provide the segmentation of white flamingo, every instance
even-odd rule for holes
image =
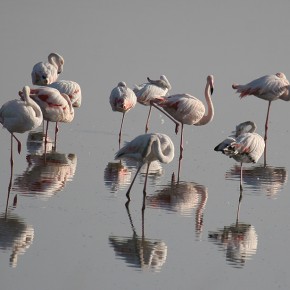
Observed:
[[[178,131],[179,124],[169,115],[158,107],[155,103],[156,100],[163,100],[163,99],[171,88],[171,85],[165,75],[161,75],[159,80],[151,80],[148,76],[147,78],[148,82],[140,85],[135,85],[134,91],[136,95],[138,103],[139,103],[146,106],[150,106],[145,128],[145,133],[147,133],[149,128],[149,121],[151,113],[152,107],[153,106],[159,110],[169,118],[176,124],[175,132],[177,133]]]
[[[143,165],[147,162],[147,168],[144,185],[143,192],[143,206],[145,205],[146,187],[148,175],[149,168],[152,161],[158,160],[162,163],[166,164],[172,161],[174,157],[174,145],[170,138],[167,135],[159,133],[153,133],[147,134],[140,135],[127,144],[116,153],[115,159],[119,159],[130,158],[135,160],[139,162],[140,164],[132,181],[126,194],[129,202],[130,200],[130,192],[135,180],[138,173]]]
[[[265,146],[265,142],[263,138],[259,134],[255,133],[256,128],[256,124],[251,121],[247,121],[238,125],[236,129],[236,134],[230,136],[223,141],[214,148],[215,151],[220,151],[227,156],[234,159],[240,163],[240,190],[243,190],[242,182],[243,174],[242,170],[243,163],[256,163],[260,158],[264,151]],[[249,127],[250,125],[250,129],[246,129]]]
[[[205,106],[200,100],[193,96],[189,94],[178,94],[169,96],[160,101],[157,101],[157,104],[161,107],[167,112],[176,120],[180,122],[182,126],[181,128],[180,151],[179,162],[183,157],[183,138],[184,124],[190,125],[194,125],[198,126],[207,124],[207,123],[211,122],[214,116],[214,109],[211,97],[214,87],[214,78],[211,74],[207,77],[207,81],[205,89],[205,98],[207,103],[208,109],[207,115],[205,114],[206,110]],[[179,181],[180,167],[180,162],[179,163],[178,176]]]
[[[123,123],[125,115],[128,111],[135,107],[137,100],[135,93],[128,87],[124,81],[118,83],[117,87],[114,88],[111,92],[109,102],[110,100],[110,104],[113,111],[117,111],[122,113],[123,114],[119,133],[119,149],[120,147],[121,139]]]
[[[38,127],[41,123],[43,119],[43,115],[41,110],[39,106],[35,101],[30,98],[30,89],[28,86],[24,86],[22,92],[22,100],[14,99],[16,100],[11,100],[3,104],[0,110],[0,123],[10,132],[11,136],[11,156],[10,158],[11,166],[13,166],[13,138],[17,141],[18,145],[18,152],[20,155],[21,149],[21,143],[19,139],[13,133],[23,133],[34,129]]]
[[[234,84],[232,86],[233,89],[236,89],[236,93],[240,93],[240,98],[242,98],[249,95],[253,95],[261,99],[268,101],[268,106],[266,119],[265,126],[265,133],[264,138],[266,147],[267,143],[267,137],[269,114],[271,102],[280,99],[286,101],[290,101],[289,86],[289,82],[286,77],[284,73],[280,72],[272,75],[266,75],[256,79],[244,85]],[[264,162],[265,167],[266,165],[266,149],[265,147]]]
[[[63,71],[64,59],[62,56],[56,53],[50,53],[48,56],[48,62],[40,62],[34,65],[31,75],[32,79],[32,84],[35,85],[45,86],[54,82],[57,80],[59,74]]]
[[[67,94],[62,94],[56,89],[48,87],[40,87],[38,88],[32,88],[30,94],[31,98],[35,100],[35,101],[40,107],[42,111],[43,115],[43,119],[47,121],[45,136],[45,147],[46,149],[48,126],[49,122],[56,122],[55,128],[55,132],[54,149],[56,149],[56,144],[58,129],[58,122],[68,123],[72,121],[74,117],[74,110],[71,103],[70,99]]]

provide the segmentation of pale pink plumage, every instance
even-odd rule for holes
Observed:
[[[82,99],[81,88],[79,84],[77,82],[69,80],[58,80],[60,81],[56,81],[48,85],[48,87],[54,88],[58,90],[59,90],[60,93],[63,93],[69,96],[70,99],[73,107],[75,107],[79,108],[81,105]]]
[[[122,119],[119,134],[119,149],[120,147],[121,139],[123,123],[125,115],[128,111],[135,107],[137,100],[135,93],[128,87],[124,81],[118,83],[117,87],[114,88],[111,92],[109,102],[110,100],[110,104],[113,111],[117,111],[122,113]]]
[[[243,163],[255,163],[259,160],[263,153],[265,148],[265,142],[263,138],[259,134],[255,133],[256,128],[256,124],[251,121],[247,121],[240,124],[236,127],[236,134],[230,136],[223,141],[214,148],[215,151],[219,151],[241,163],[240,175],[241,175],[240,184],[240,188],[242,191],[242,167]],[[250,129],[246,129],[250,126]]]
[[[13,136],[18,143],[18,152],[21,153],[21,143],[16,137],[13,133],[23,133],[32,130],[36,128],[41,124],[43,119],[43,115],[41,110],[38,104],[33,100],[29,97],[30,91],[29,86],[25,86],[22,91],[22,100],[17,99],[9,101],[2,105],[0,112],[0,123],[10,132],[11,136],[11,164],[13,164],[13,152],[12,148]]]
[[[188,94],[178,94],[169,96],[165,98],[161,101],[158,101],[157,104],[173,117],[175,120],[179,121],[182,125],[181,133],[180,150],[180,154],[179,161],[184,157],[182,156],[183,150],[183,124],[200,126],[198,125],[204,125],[212,121],[214,114],[214,108],[212,103],[211,96],[214,86],[214,79],[212,75],[207,76],[207,81],[205,89],[205,96],[208,107],[208,111],[205,115],[206,110],[205,106],[200,100],[193,96]],[[179,171],[180,173],[180,164],[179,166]],[[179,173],[178,174],[178,181],[179,179]]]
[[[71,103],[70,98],[66,94],[62,94],[56,89],[48,87],[41,87],[37,88],[32,88],[30,95],[36,102],[40,107],[42,111],[43,115],[43,119],[47,121],[45,142],[47,142],[47,138],[48,122],[56,122],[55,133],[55,147],[56,145],[56,136],[58,131],[57,124],[58,122],[62,122],[67,123],[72,121],[74,117],[74,110]]]
[[[170,138],[167,135],[159,133],[152,133],[150,134],[146,134],[140,135],[127,144],[116,153],[115,159],[125,159],[127,158],[132,159],[140,163],[140,164],[129,188],[126,194],[129,201],[130,199],[130,191],[133,185],[137,175],[143,165],[147,162],[147,169],[146,174],[143,191],[144,199],[146,195],[146,187],[149,168],[151,162],[157,160],[163,163],[168,163],[172,161],[174,157],[174,145]]]
[[[148,82],[140,85],[135,85],[134,91],[136,95],[138,103],[139,103],[146,106],[150,106],[145,128],[145,133],[147,133],[149,128],[149,121],[151,113],[152,107],[153,106],[159,110],[174,122],[176,126],[175,130],[177,134],[179,124],[169,115],[161,109],[155,103],[155,102],[163,100],[166,95],[171,88],[171,85],[165,75],[161,75],[159,80],[152,80],[149,78],[147,78]]]
[[[286,101],[290,101],[289,87],[290,89],[289,82],[284,73],[280,72],[273,75],[266,75],[252,81],[244,85],[233,84],[231,88],[236,89],[236,93],[240,93],[240,97],[242,98],[248,95],[253,95],[257,97],[269,101],[268,106],[266,119],[265,124],[265,133],[264,138],[265,142],[265,146],[267,146],[267,137],[269,114],[270,110],[271,102],[280,99]],[[264,165],[266,165],[266,149],[265,147],[264,161]]]
[[[56,81],[58,77],[58,76],[63,70],[64,60],[62,56],[56,53],[50,53],[48,57],[48,62],[40,62],[34,65],[31,75],[32,79],[32,84],[37,85],[44,86],[52,83]]]

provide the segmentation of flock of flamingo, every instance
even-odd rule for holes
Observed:
[[[181,131],[179,151],[178,182],[180,173],[181,161],[183,157],[183,138],[184,124],[198,126],[205,125],[212,121],[214,116],[214,108],[211,97],[214,90],[214,78],[211,74],[206,78],[205,94],[205,98],[207,105],[207,110],[201,101],[192,95],[185,93],[170,95],[168,93],[171,88],[170,83],[165,75],[161,75],[159,80],[153,80],[147,78],[148,82],[135,86],[133,90],[128,87],[125,82],[119,82],[117,86],[112,91],[110,97],[110,103],[113,111],[117,111],[123,113],[119,135],[119,150],[116,154],[115,159],[130,158],[136,160],[140,164],[126,194],[129,203],[130,199],[130,192],[140,168],[147,163],[147,168],[143,191],[144,199],[146,195],[146,186],[148,173],[151,162],[157,160],[163,163],[168,163],[172,161],[174,157],[174,145],[169,136],[159,133],[148,133],[150,115],[152,106],[156,108],[162,112],[175,123],[175,133],[177,134],[181,124]],[[237,125],[234,134],[229,136],[214,148],[215,151],[219,151],[240,163],[240,192],[242,193],[243,187],[242,183],[243,163],[256,163],[264,152],[264,165],[266,168],[266,150],[268,126],[270,106],[272,101],[279,99],[286,101],[290,101],[289,87],[289,82],[284,74],[280,72],[272,75],[266,75],[252,81],[244,85],[235,84],[231,85],[242,98],[249,95],[253,95],[269,102],[268,107],[265,125],[265,134],[263,139],[259,134],[255,133],[256,125],[253,121],[247,121]],[[145,134],[140,135],[120,149],[123,123],[125,114],[135,106],[137,102],[146,106],[150,106],[145,128]]]
[[[159,80],[153,80],[148,77],[147,82],[135,86],[132,91],[122,80],[110,93],[110,103],[113,111],[117,111],[123,113],[119,134],[119,150],[116,154],[115,159],[131,158],[139,162],[139,166],[126,194],[130,202],[130,192],[138,173],[143,165],[147,163],[147,168],[143,190],[143,194],[145,199],[147,179],[150,164],[157,160],[164,164],[172,161],[174,157],[174,145],[169,136],[159,133],[148,133],[150,116],[152,107],[156,108],[168,117],[175,125],[175,133],[177,134],[181,125],[179,152],[178,181],[180,175],[181,161],[183,157],[183,144],[184,124],[199,126],[205,125],[212,121],[214,116],[214,107],[211,97],[214,90],[214,78],[211,74],[206,78],[205,97],[207,108],[198,98],[186,93],[170,95],[171,85],[166,76],[162,75]],[[20,99],[11,100],[3,104],[0,110],[0,123],[11,133],[11,153],[10,160],[12,172],[13,164],[13,138],[18,142],[18,153],[21,153],[21,143],[15,134],[30,131],[38,127],[46,120],[46,129],[43,124],[45,148],[47,143],[48,122],[55,122],[54,150],[56,149],[58,126],[59,122],[71,122],[74,117],[74,108],[81,106],[82,97],[80,85],[74,81],[62,80],[56,80],[63,70],[64,58],[56,53],[50,53],[47,62],[40,62],[34,65],[31,74],[33,87],[25,86],[19,93]],[[232,87],[242,98],[248,95],[253,95],[269,102],[265,125],[265,134],[263,139],[259,134],[255,133],[256,127],[255,123],[251,121],[244,122],[236,126],[236,131],[215,147],[214,150],[222,152],[223,154],[240,162],[240,188],[242,192],[242,169],[243,163],[256,163],[264,152],[264,163],[266,167],[266,149],[269,114],[271,102],[278,99],[290,101],[289,82],[282,72],[271,75],[265,75],[244,85],[233,84]],[[145,128],[145,134],[140,135],[120,149],[122,131],[125,114],[138,103],[150,107]]]

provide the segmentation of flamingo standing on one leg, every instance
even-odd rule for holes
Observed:
[[[121,139],[123,123],[126,112],[135,107],[137,100],[135,93],[131,89],[127,87],[126,83],[122,81],[118,83],[118,86],[114,88],[111,92],[110,97],[110,104],[113,111],[117,111],[122,113],[123,114],[119,133],[119,149],[120,147]]]
[[[34,65],[31,75],[32,79],[32,83],[35,85],[45,86],[54,82],[57,80],[59,74],[63,71],[64,59],[62,56],[56,53],[50,53],[48,57],[48,62],[40,62]]]
[[[243,173],[242,169],[243,163],[256,163],[264,152],[265,145],[265,141],[259,134],[255,133],[256,128],[256,124],[251,121],[247,121],[240,124],[236,127],[236,131],[235,135],[231,135],[219,144],[213,149],[216,151],[220,151],[231,158],[233,158],[241,164],[240,169],[240,191],[244,190],[242,184],[243,182]],[[251,126],[249,130],[247,130],[247,126]]]
[[[240,93],[240,99],[248,95],[253,95],[257,97],[269,101],[268,106],[266,119],[265,126],[265,133],[264,138],[265,142],[264,161],[264,166],[266,166],[266,156],[267,136],[269,116],[270,107],[272,101],[279,99],[286,101],[290,101],[289,86],[289,82],[286,77],[284,73],[279,72],[273,75],[266,75],[252,81],[244,85],[233,84],[231,88],[236,89],[236,93]]]
[[[73,107],[79,108],[81,106],[82,98],[81,88],[79,84],[77,82],[69,80],[58,80],[60,81],[56,81],[48,85],[48,87],[51,87],[56,89],[59,90],[60,93],[63,93],[69,96],[70,99]]]
[[[214,78],[211,74],[207,77],[207,81],[205,89],[205,97],[208,107],[208,111],[206,115],[205,113],[206,109],[203,103],[198,99],[191,95],[187,94],[178,94],[169,96],[160,101],[156,103],[172,116],[175,120],[179,121],[182,125],[181,129],[180,150],[179,162],[178,173],[178,182],[179,180],[181,164],[181,161],[183,157],[183,134],[184,124],[197,126],[204,125],[212,121],[214,114],[214,109],[211,97],[214,87]]]
[[[40,87],[38,88],[32,88],[30,95],[32,99],[34,99],[41,109],[43,114],[43,119],[47,121],[45,136],[45,150],[46,148],[47,140],[48,126],[49,122],[56,122],[55,128],[55,132],[54,149],[56,149],[56,145],[58,129],[58,122],[68,123],[72,121],[74,117],[74,110],[69,97],[65,94],[62,94],[56,89],[48,87]]]
[[[149,105],[150,107],[146,123],[145,129],[145,133],[147,133],[149,128],[149,121],[151,113],[152,107],[153,106],[159,110],[169,118],[176,124],[175,132],[177,133],[178,132],[179,124],[169,115],[156,105],[155,101],[158,100],[163,100],[164,97],[168,92],[171,88],[171,86],[168,80],[165,75],[161,75],[159,80],[151,80],[149,77],[147,78],[148,82],[140,85],[135,85],[134,91],[136,95],[138,103],[147,106]]]
[[[34,129],[38,127],[41,123],[43,119],[43,115],[41,110],[38,104],[34,100],[30,98],[30,88],[27,86],[25,86],[22,91],[22,100],[17,99],[9,101],[2,105],[0,112],[0,123],[10,132],[11,136],[11,157],[10,155],[11,169],[13,166],[13,138],[17,141],[18,145],[18,152],[20,155],[21,149],[21,143],[19,139],[13,133],[23,133]]]
[[[153,133],[147,134],[140,135],[127,144],[116,153],[115,159],[131,158],[139,162],[140,164],[126,194],[129,203],[130,199],[130,192],[138,173],[143,165],[147,162],[147,168],[144,185],[143,192],[143,206],[145,205],[146,187],[148,175],[150,164],[153,161],[158,160],[163,163],[168,163],[172,161],[174,157],[174,145],[170,138],[167,135],[159,133]]]

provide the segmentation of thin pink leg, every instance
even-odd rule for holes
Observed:
[[[181,162],[183,158],[183,149],[184,151],[183,142],[183,137],[184,125],[185,124],[181,123],[181,131],[180,146],[180,154],[179,159],[178,174],[177,182],[179,182],[180,178],[181,164]]]
[[[149,129],[149,120],[151,115],[152,105],[150,105],[149,113],[148,113],[145,129],[145,133],[147,133]]]
[[[17,141],[18,147],[17,146],[18,150],[18,152],[20,155],[22,146],[20,141],[12,132],[11,134],[16,141]]]
[[[121,141],[122,131],[123,123],[125,115],[125,113],[124,111],[122,118],[121,125],[119,133],[119,150],[120,148]]]
[[[57,135],[59,130],[58,126],[58,122],[56,122],[55,127],[55,133],[54,146],[54,150],[56,150],[57,139]]]
[[[47,121],[45,133],[45,148],[44,153],[46,158],[47,145],[47,143],[48,129],[49,121]]]
[[[132,187],[139,172],[143,164],[141,164],[138,168],[132,181],[127,191],[126,196],[128,200],[129,202],[130,200],[130,192]]]
[[[265,125],[265,132],[264,139],[265,143],[264,156],[264,165],[266,168],[266,155],[267,143],[268,135],[267,137],[268,127],[269,115],[271,103],[271,101],[269,101],[267,113]]]
[[[241,161],[240,170],[240,192],[244,191],[243,190],[243,168],[242,167],[243,165]]]
[[[145,179],[144,183],[143,192],[143,199],[142,212],[144,212],[145,208],[146,193],[147,185],[147,181],[149,172],[150,162],[148,162],[147,166]]]

